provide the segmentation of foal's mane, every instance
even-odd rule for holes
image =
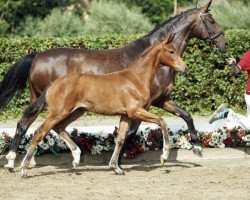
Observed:
[[[140,57],[144,57],[146,55],[153,49],[161,43],[163,42],[161,41],[159,41],[149,47],[142,53]]]

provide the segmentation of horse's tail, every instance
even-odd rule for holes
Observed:
[[[25,109],[24,113],[24,117],[26,118],[30,118],[41,113],[47,104],[46,98],[47,88],[46,88],[36,101],[32,102],[29,106],[29,107]]]
[[[4,108],[12,98],[17,91],[21,91],[26,87],[26,83],[28,79],[33,61],[38,53],[31,53],[23,57],[15,63],[13,67],[9,69],[9,70],[0,83],[0,110]]]

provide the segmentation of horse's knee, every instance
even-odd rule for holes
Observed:
[[[17,124],[17,134],[19,135],[23,135],[26,131],[28,127],[25,120],[23,119],[21,119]]]
[[[182,114],[184,120],[188,123],[193,123],[193,119],[191,115],[188,113],[186,112]]]

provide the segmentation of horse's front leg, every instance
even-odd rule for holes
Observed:
[[[191,141],[194,145],[193,150],[194,154],[198,156],[202,157],[202,150],[197,132],[194,125],[193,119],[189,113],[180,107],[173,101],[169,99],[161,102],[154,106],[156,106],[159,108],[161,108],[175,115],[180,117],[186,122],[188,127],[190,131]]]

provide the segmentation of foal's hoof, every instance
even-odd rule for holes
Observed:
[[[167,159],[163,157],[165,156],[161,155],[160,157],[160,161],[162,165],[166,162]]]
[[[33,156],[29,165],[29,168],[34,168],[36,166],[36,162],[34,158]]]
[[[8,170],[10,173],[14,173],[14,167],[13,167],[8,164],[7,164],[3,166],[5,167],[4,168]]]
[[[77,163],[73,161],[72,163],[73,167],[73,169],[78,169],[79,163]]]
[[[27,169],[21,169],[21,177],[19,178],[23,179],[27,179],[28,178],[27,173]]]
[[[193,153],[197,156],[202,158],[203,156],[203,147],[202,149],[201,145],[197,144],[195,144],[192,150],[193,150]]]
[[[116,166],[118,165],[115,165],[111,163],[110,162],[109,166],[111,169],[115,171],[117,175],[125,175],[125,172],[119,167]]]
[[[115,169],[114,169],[118,176],[119,175],[125,175],[125,172],[119,168]]]

